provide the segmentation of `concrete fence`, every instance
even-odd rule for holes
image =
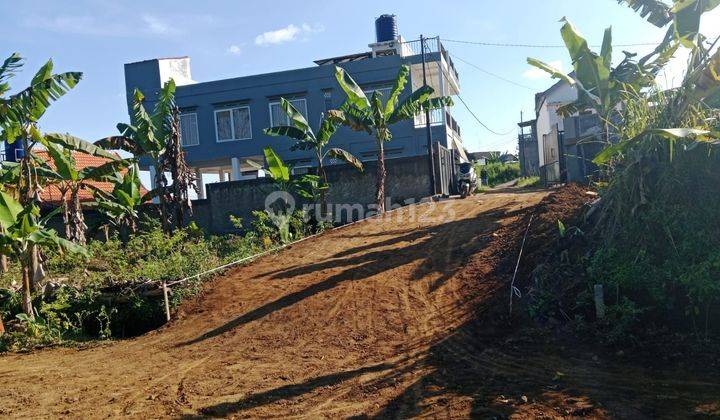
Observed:
[[[214,183],[206,185],[206,199],[193,201],[193,221],[208,232],[216,234],[229,233],[235,230],[230,221],[230,215],[242,218],[247,225],[252,218],[252,210],[264,210],[266,198],[275,190],[272,179],[266,178],[259,178],[251,180]],[[340,211],[340,221],[343,223],[357,220],[361,214],[365,214],[375,202],[376,184],[376,162],[366,162],[364,171],[360,172],[346,164],[329,166],[326,170],[330,187],[327,203]],[[412,200],[417,201],[430,195],[430,179],[426,156],[386,159],[387,177],[385,187],[386,196],[390,203],[403,205]],[[296,208],[306,204],[296,196]]]

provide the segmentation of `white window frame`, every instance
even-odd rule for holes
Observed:
[[[181,145],[183,148],[188,147],[192,147],[200,145],[199,128],[198,117],[197,112],[187,112],[185,113],[181,113],[180,116],[181,119],[184,116],[194,115],[195,117],[195,134],[197,139],[197,143],[195,144],[186,145],[182,143],[182,124],[180,124],[181,128],[180,132],[181,140]]]
[[[252,139],[252,118],[249,105],[245,105],[241,106],[237,106],[218,109],[214,110],[214,126],[216,137],[216,142],[220,143]],[[242,138],[235,138],[235,128],[233,112],[232,111],[236,109],[243,109],[243,108],[247,109],[248,114],[249,118],[249,127],[250,137]],[[219,135],[217,125],[217,114],[220,112],[226,112],[230,112],[230,125],[232,133],[233,139],[225,139],[223,140],[219,139]]]
[[[270,123],[270,127],[275,127],[276,125],[273,120],[272,105],[280,105],[280,100],[269,101],[268,108]],[[307,101],[305,97],[301,98],[297,97],[296,98],[286,99],[290,102],[295,101],[303,101],[305,105],[305,113],[307,114],[309,113],[307,105]],[[307,121],[308,115],[302,115]],[[290,121],[287,123],[291,125]]]

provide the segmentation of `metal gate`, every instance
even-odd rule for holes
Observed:
[[[436,177],[436,189],[437,193],[447,196],[451,195],[454,180],[453,167],[454,164],[452,151],[444,147],[440,143],[436,143],[435,165]]]

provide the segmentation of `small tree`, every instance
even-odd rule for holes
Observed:
[[[313,150],[318,166],[317,172],[321,182],[319,186],[320,192],[321,217],[325,216],[327,209],[327,193],[329,186],[324,165],[324,161],[327,157],[340,159],[350,164],[359,170],[363,171],[363,165],[360,160],[347,151],[341,148],[332,148],[325,150],[337,128],[337,123],[326,118],[322,118],[319,131],[316,135],[302,114],[286,99],[281,98],[281,107],[288,116],[291,126],[276,126],[263,130],[267,134],[273,136],[285,136],[297,141],[290,150]]]
[[[282,160],[271,147],[265,147],[264,152],[268,172],[278,190],[296,194],[304,198],[308,199],[316,197],[316,192],[319,186],[318,184],[319,178],[317,175],[311,175],[305,174],[295,178],[291,177],[292,168],[283,162]],[[276,202],[267,204],[273,205],[273,209],[265,209],[268,216],[273,223],[277,227],[280,238],[283,243],[287,243],[291,241],[290,225],[290,221],[292,217],[292,204],[286,201],[286,197],[279,197]]]
[[[165,232],[171,233],[175,227],[184,226],[186,215],[193,213],[187,193],[188,188],[195,188],[194,176],[186,163],[180,140],[179,114],[174,97],[176,85],[171,78],[162,88],[152,115],[147,112],[143,104],[145,97],[137,88],[134,92],[132,124],[119,123],[117,127],[121,134],[99,140],[94,144],[113,150],[124,150],[138,157],[147,155],[155,162],[155,187],[142,199],[158,198],[162,225]],[[171,172],[173,185],[169,187],[165,172]]]
[[[383,106],[382,99],[382,94],[377,91],[373,92],[372,96],[369,100],[363,91],[355,81],[341,67],[336,67],[336,78],[340,86],[347,95],[347,99],[340,109],[329,111],[329,116],[331,121],[351,128],[357,131],[364,131],[376,137],[377,149],[376,202],[379,213],[385,211],[385,181],[386,175],[384,155],[384,143],[393,139],[389,126],[404,120],[412,119],[417,115],[426,110],[433,110],[452,105],[452,99],[448,97],[439,97],[431,98],[434,91],[431,87],[426,85],[413,92],[401,102],[400,97],[405,87],[410,70],[409,66],[401,66],[387,101]]]
[[[23,207],[21,203],[5,192],[0,190],[0,241],[0,253],[15,258],[22,266],[22,288],[23,292],[22,305],[23,310],[30,319],[34,319],[34,313],[32,305],[31,282],[33,281],[31,272],[33,264],[35,250],[41,247],[50,247],[69,252],[86,254],[86,249],[58,236],[55,231],[45,226],[47,220],[56,213],[51,213],[43,218],[39,218],[40,211],[36,205],[30,204]]]
[[[84,220],[84,216],[79,194],[82,189],[87,188],[88,183],[92,181],[104,181],[108,176],[113,174],[120,169],[128,166],[130,162],[104,150],[90,143],[69,135],[55,134],[48,134],[40,141],[45,147],[54,165],[55,173],[51,176],[56,182],[62,196],[62,201],[61,205],[66,233],[66,238],[83,246],[86,242],[86,226]],[[96,167],[89,167],[78,169],[72,153],[74,151],[108,159],[106,163]]]
[[[197,190],[195,183],[195,177],[193,173],[185,160],[185,153],[182,147],[180,135],[179,109],[175,106],[173,101],[173,106],[167,124],[169,124],[168,139],[162,161],[163,162],[162,169],[168,171],[171,175],[173,183],[170,189],[170,197],[169,201],[175,226],[179,228],[185,226],[187,220],[192,214],[192,204],[188,194],[190,188]]]
[[[82,72],[69,72],[58,74],[53,74],[53,63],[50,59],[38,70],[31,80],[28,87],[14,94],[6,96],[10,89],[9,81],[22,67],[23,61],[19,54],[14,53],[4,61],[0,69],[0,139],[10,144],[21,141],[23,157],[13,170],[13,174],[11,189],[23,207],[26,208],[40,201],[40,193],[45,180],[43,179],[44,163],[36,158],[31,152],[35,145],[44,138],[37,126],[38,121],[44,114],[52,102],[56,101],[76,85],[82,79]],[[39,251],[35,245],[31,245],[29,252],[32,254],[31,263],[33,276],[29,284],[33,290],[37,278],[41,277],[43,272]]]
[[[135,233],[137,228],[138,207],[142,202],[142,198],[140,194],[140,180],[138,175],[139,171],[137,164],[133,164],[125,174],[116,173],[112,179],[113,185],[113,189],[109,193],[101,189],[90,186],[94,190],[95,203],[93,204],[107,219],[107,223],[106,228],[110,227],[114,227],[119,234],[121,240],[124,244],[128,242],[130,233]]]

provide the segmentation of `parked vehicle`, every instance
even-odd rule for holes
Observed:
[[[462,198],[465,198],[473,192],[477,187],[477,176],[473,167],[472,163],[461,163],[459,167],[458,180],[458,189]]]

